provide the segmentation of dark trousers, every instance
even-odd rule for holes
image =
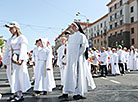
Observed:
[[[119,67],[121,74],[124,74],[124,64],[122,63],[117,64],[119,65]],[[122,69],[122,70],[121,71],[121,69]]]
[[[125,63],[125,70],[128,71],[127,67],[127,63]]]
[[[108,75],[107,69],[107,65],[100,65],[101,72],[101,76],[104,76],[104,73],[106,77],[107,73]],[[105,73],[104,72],[105,70]]]

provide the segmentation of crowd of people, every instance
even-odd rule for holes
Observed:
[[[129,48],[128,50],[125,46],[124,48],[120,45],[119,44],[116,48],[112,48],[108,47],[106,50],[103,46],[101,49],[101,51],[97,50],[95,49],[97,48],[90,48],[89,51],[89,63],[91,67],[90,67],[92,72],[95,77],[95,75],[97,76],[99,72],[101,72],[101,76],[113,75],[115,76],[118,75],[123,75],[127,73],[128,72],[138,70],[138,49],[134,48],[134,46],[131,46],[130,50]]]
[[[125,47],[124,48],[120,45],[116,48],[109,48],[106,50],[103,46],[100,52],[95,48],[89,48],[88,41],[79,23],[77,22],[72,23],[71,27],[74,32],[73,36],[68,32],[65,33],[66,36],[60,39],[61,45],[58,49],[53,58],[52,51],[52,47],[51,49],[50,43],[47,38],[43,38],[37,39],[35,43],[36,47],[33,50],[31,56],[27,51],[27,46],[28,42],[25,36],[21,34],[19,24],[16,22],[12,22],[9,24],[4,25],[8,28],[12,35],[9,39],[6,44],[7,48],[3,60],[4,68],[6,69],[9,82],[12,94],[7,101],[16,102],[24,99],[22,93],[27,91],[31,88],[31,84],[27,67],[27,64],[33,65],[34,75],[34,89],[33,87],[34,92],[33,96],[45,95],[49,92],[52,92],[52,89],[56,87],[53,72],[53,67],[59,66],[60,70],[61,84],[62,95],[57,98],[62,99],[67,99],[69,96],[69,94],[72,94],[74,100],[85,99],[84,94],[88,92],[88,85],[91,89],[95,89],[96,86],[92,76],[101,74],[99,75],[105,77],[110,74],[115,75],[124,75],[127,71],[138,70],[138,51],[132,45],[130,51]],[[27,54],[32,57],[28,58],[32,63],[30,64],[27,60]],[[54,59],[54,61],[51,60]]]

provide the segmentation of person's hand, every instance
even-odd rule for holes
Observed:
[[[4,65],[4,68],[7,69],[7,65]]]
[[[23,61],[24,60],[19,60],[21,61],[17,61],[16,64],[21,65],[22,65]]]
[[[46,68],[47,71],[50,71],[50,68]]]

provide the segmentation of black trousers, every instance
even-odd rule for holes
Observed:
[[[100,65],[101,72],[101,76],[104,76],[104,73],[106,77],[107,73],[108,75],[107,69],[107,65]],[[105,73],[104,72],[105,70]]]
[[[121,74],[124,74],[124,64],[122,63],[117,64],[119,65],[119,67]],[[121,69],[122,69],[122,70],[121,71]]]
[[[125,70],[128,71],[127,67],[127,63],[125,63]]]

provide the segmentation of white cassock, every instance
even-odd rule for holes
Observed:
[[[125,62],[127,65],[127,69],[129,69],[129,52],[124,52],[125,58]]]
[[[61,85],[65,86],[64,85],[64,82],[65,78],[64,80],[65,76],[65,66],[62,64],[63,60],[63,56],[65,56],[64,51],[66,47],[67,46],[63,45],[59,47],[57,51],[58,55],[57,65],[59,65],[60,69],[60,73],[61,81]]]
[[[138,53],[136,53],[136,68],[138,71]]]
[[[129,64],[130,70],[137,70],[136,65],[136,51],[135,53],[132,51],[130,51],[129,54]]]
[[[37,70],[38,58],[38,53],[41,48],[39,47],[35,47],[33,50],[32,61],[35,62],[34,71],[34,79],[36,76]]]
[[[37,72],[35,80],[34,89],[36,91],[46,91],[51,92],[54,87],[55,87],[52,79],[51,76],[52,75],[51,72],[53,72],[52,67],[52,58],[49,56],[52,56],[50,50],[45,46],[47,41],[46,41],[42,39],[42,42],[45,47],[44,48],[40,48],[42,49],[38,52],[38,61],[37,68]],[[47,70],[48,67],[50,70]]]
[[[26,92],[27,90],[31,88],[31,86],[28,72],[26,63],[27,59],[27,46],[28,42],[26,38],[24,37],[26,36],[21,35],[17,37],[17,35],[15,35],[9,39],[7,43],[7,49],[5,55],[3,59],[4,59],[3,61],[6,66],[7,64],[7,75],[11,89],[11,92],[14,93],[18,91]],[[13,53],[19,54],[19,60],[24,60],[22,64],[23,65],[19,65],[12,63],[11,62],[11,58],[12,54],[11,51],[11,47],[14,50]],[[11,70],[11,65],[14,68],[12,69]],[[12,72],[13,74],[10,73]]]
[[[65,69],[65,86],[63,88],[63,93],[66,94],[73,93],[75,95],[79,94],[80,95],[84,95],[85,92],[87,92],[87,83],[86,78],[88,81],[88,85],[91,85],[91,88],[94,89],[96,87],[93,79],[89,69],[87,60],[85,58],[84,53],[86,49],[87,45],[88,47],[88,42],[84,34],[83,34],[79,32],[74,33],[76,34],[71,35],[68,41],[67,52],[67,67]]]
[[[120,72],[118,64],[118,54],[116,53],[112,53],[111,58],[112,69],[112,73],[113,75],[118,74],[120,74]]]
[[[112,54],[112,51],[107,51],[108,54],[111,58]],[[108,62],[109,64],[112,63],[111,59],[108,59]],[[107,68],[108,68],[108,67],[107,66]]]

